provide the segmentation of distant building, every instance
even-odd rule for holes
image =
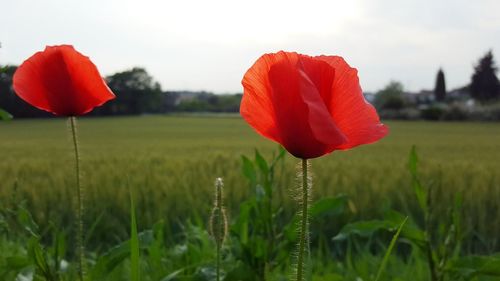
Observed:
[[[470,92],[468,86],[464,86],[464,87],[457,88],[450,91],[447,94],[448,99],[452,101],[466,101],[470,99],[471,99]]]
[[[433,103],[435,100],[435,96],[433,91],[431,90],[421,90],[421,91],[417,93],[407,92],[404,93],[404,97],[407,103],[416,105],[418,106],[423,105],[427,105]]]
[[[421,109],[429,106],[436,102],[434,91],[430,90],[422,90],[416,93],[408,92],[404,93],[405,100],[410,104],[412,104]],[[449,104],[450,103],[454,103],[458,102],[460,103],[464,103],[469,106],[472,103],[469,91],[467,86],[454,89],[446,93],[446,98],[445,102]]]
[[[208,94],[208,92],[202,91],[167,91],[165,92],[164,92],[166,97],[169,101],[171,103],[175,106],[176,106],[183,102],[189,102],[194,100],[200,97],[201,96]]]

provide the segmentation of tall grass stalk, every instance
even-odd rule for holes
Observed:
[[[398,228],[390,243],[390,244],[385,254],[382,262],[377,273],[375,280],[376,281],[380,280],[380,278],[385,269],[389,259],[390,255],[403,228],[409,217],[405,217],[405,218]]]
[[[68,118],[68,120],[70,126],[75,158],[75,172],[76,176],[77,198],[77,243],[78,265],[79,265],[78,272],[79,277],[80,281],[84,280],[86,269],[85,271],[84,254],[83,222],[84,204],[83,200],[84,194],[84,190],[81,184],[80,163],[80,156],[78,143],[77,136],[77,130],[76,117],[72,116]]]

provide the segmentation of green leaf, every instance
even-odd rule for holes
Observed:
[[[101,212],[100,214],[94,221],[87,232],[86,231],[85,240],[84,244],[87,245],[92,237],[94,232],[95,232],[97,226],[98,226],[102,219],[104,215],[104,212]]]
[[[249,281],[258,280],[258,278],[255,274],[255,270],[254,270],[247,264],[240,262],[242,261],[237,261],[235,266],[227,272],[226,277],[225,275],[224,280],[232,280],[245,281]]]
[[[54,225],[51,227],[54,234],[53,235],[52,249],[50,249],[50,252],[52,252],[53,261],[55,266],[55,270],[57,273],[60,269],[61,262],[64,256],[65,256],[66,248],[67,248],[65,235],[61,232],[56,229],[58,228]]]
[[[369,221],[361,221],[348,224],[343,227],[339,233],[332,240],[343,240],[347,238],[352,235],[358,235],[362,237],[370,237],[376,232],[380,230],[387,230],[391,231],[398,226],[393,223],[388,221],[382,220],[373,220]]]
[[[244,176],[250,181],[252,186],[253,186],[256,184],[257,178],[257,174],[253,164],[246,156],[241,156],[243,164],[242,171]]]
[[[408,219],[408,217],[406,217],[402,222],[399,227],[397,231],[393,237],[387,250],[385,254],[382,262],[377,273],[377,275],[375,281],[379,280],[386,266],[391,253],[402,230],[405,224]]]
[[[336,216],[342,214],[345,210],[349,203],[348,197],[345,195],[337,195],[339,196],[321,199],[312,204],[312,205],[309,209],[309,215],[312,219],[316,219],[326,215],[331,215]],[[296,241],[297,237],[297,233],[296,229],[300,219],[300,215],[296,213],[291,222],[285,226],[284,233],[289,241]]]
[[[412,176],[412,185],[418,201],[421,208],[424,212],[427,212],[427,192],[421,184],[419,179],[418,176],[418,158],[415,145],[413,145],[411,151],[410,151],[408,167],[410,172]]]
[[[447,268],[447,270],[455,272],[461,275],[466,278],[471,278],[478,275],[492,276],[496,277],[500,277],[500,256],[469,256],[452,260]]]
[[[281,160],[283,159],[286,154],[286,150],[281,146],[279,146],[278,150],[278,154],[272,161],[271,167],[269,168],[273,169],[276,164]]]
[[[316,218],[323,215],[338,215],[343,213],[348,203],[348,197],[345,195],[340,195],[336,197],[325,198],[317,201],[311,205],[309,212],[311,218]]]
[[[0,120],[2,120],[7,121],[12,119],[14,117],[11,114],[6,111],[2,109],[0,109]]]
[[[338,274],[333,273],[329,273],[321,276],[313,276],[312,281],[341,281],[345,280],[343,276]]]
[[[236,222],[232,227],[234,230],[239,236],[240,243],[244,245],[248,244],[249,240],[249,231],[250,217],[250,213],[252,209],[254,206],[253,201],[246,201],[240,205],[240,212],[238,218]]]
[[[28,210],[23,207],[19,207],[16,214],[18,223],[29,233],[34,237],[38,238],[40,236],[39,231],[39,227],[33,219],[31,214]]]
[[[173,272],[167,276],[160,280],[163,281],[167,281],[176,280],[177,276],[185,270],[186,269],[181,269],[177,270]]]
[[[418,226],[413,220],[409,219],[406,224],[402,231],[401,236],[409,240],[415,244],[420,247],[424,247],[426,242],[425,232],[418,227]],[[406,216],[394,210],[390,210],[384,214],[384,220],[389,221],[395,225],[399,224],[401,221],[405,220]]]
[[[257,165],[263,174],[266,175],[269,173],[269,167],[266,161],[258,151],[259,150],[255,150],[255,161],[257,164]]]
[[[31,237],[28,242],[28,246],[29,256],[32,257],[34,263],[37,271],[50,280],[51,275],[51,271],[45,255],[39,241],[37,237]]]
[[[254,247],[253,252],[256,258],[262,258],[267,256],[268,250],[268,243],[263,237],[259,236],[255,236],[254,238],[253,236],[253,244],[252,246]]]
[[[131,271],[131,281],[140,281],[140,272],[139,265],[140,267],[139,252],[139,242],[137,230],[137,225],[135,213],[135,209],[132,191],[130,191],[131,214],[131,230],[130,249]]]
[[[26,256],[13,256],[5,258],[5,264],[2,265],[10,271],[18,272],[32,264],[31,260]]]
[[[102,273],[110,273],[119,265],[126,259],[131,256],[131,242],[132,241],[128,240],[112,248],[104,254],[100,256],[92,270],[92,280],[102,280]],[[139,245],[141,249],[146,249],[153,243],[154,239],[154,233],[150,230],[145,230],[147,231],[140,232],[137,237],[138,237]]]

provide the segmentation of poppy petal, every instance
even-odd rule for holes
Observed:
[[[90,111],[95,107],[103,104],[107,101],[115,97],[99,73],[95,65],[91,62],[89,58],[76,51],[72,46],[68,45],[47,47],[43,52],[38,52],[24,62],[17,70],[13,79],[13,86],[16,92],[23,100],[40,109],[51,112],[57,115],[66,116],[75,116],[82,115]]]
[[[339,149],[346,149],[376,141],[388,133],[388,128],[381,123],[375,109],[365,100],[360,87],[356,69],[350,67],[341,57],[333,56],[325,56],[313,57],[290,52],[281,52],[262,55],[246,73],[242,81],[244,89],[240,110],[242,117],[259,133],[282,144],[292,155],[301,158],[315,158]]]
[[[244,89],[244,93],[240,105],[240,114],[258,133],[277,142],[281,143],[281,138],[277,128],[276,120],[274,118],[275,115],[273,101],[268,94],[271,90],[268,74],[269,69],[275,60],[273,56],[264,55],[247,71],[243,78],[242,83]]]
[[[243,78],[243,85],[245,89],[240,111],[245,120],[260,133],[265,136],[279,142],[293,155],[300,158],[314,158],[329,152],[327,148],[333,145],[340,145],[346,139],[332,121],[329,113],[319,93],[319,89],[326,83],[331,87],[333,80],[333,71],[329,81],[324,78],[325,83],[317,85],[318,80],[314,73],[309,73],[312,58],[292,53],[279,52],[275,54],[268,54],[261,57],[249,70]],[[326,63],[320,62],[326,68],[330,68]]]
[[[309,124],[317,140],[331,147],[335,147],[346,142],[346,138],[336,125],[331,118],[329,110],[326,105],[324,96],[330,96],[335,75],[335,69],[325,62],[301,55],[301,67],[298,69],[303,69],[300,73],[305,82],[301,84],[301,93],[303,100],[309,107]],[[327,153],[331,152],[332,150],[327,151]]]
[[[356,69],[349,66],[342,57],[335,56],[318,56],[317,59],[324,61],[331,65],[335,70],[335,80],[332,87],[332,92],[333,96],[329,99],[330,101],[327,105],[334,121],[347,138],[347,142],[335,147],[335,149],[347,149],[355,147],[362,144],[372,143],[384,137],[389,131],[388,127],[380,123],[378,115],[374,107],[366,101],[363,95]]]

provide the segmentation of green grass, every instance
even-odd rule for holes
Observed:
[[[177,223],[189,218],[204,223],[209,215],[213,189],[213,182],[216,177],[223,177],[225,182],[225,195],[230,217],[249,193],[248,184],[241,174],[241,154],[252,155],[256,147],[267,159],[278,146],[257,134],[238,117],[190,116],[147,116],[96,119],[90,118],[78,119],[83,178],[82,184],[87,188],[85,223],[88,228],[102,214],[102,219],[89,241],[90,248],[96,248],[104,241],[114,243],[128,237],[130,228],[129,186],[136,195],[137,222],[139,229],[145,229],[163,218],[173,234]],[[409,150],[414,143],[419,150],[420,168],[424,185],[433,187],[433,197],[436,201],[435,213],[445,215],[456,192],[464,192],[464,226],[479,238],[465,246],[471,251],[488,252],[500,248],[500,209],[497,202],[500,194],[500,124],[488,123],[456,123],[388,122],[391,131],[389,136],[377,143],[346,151],[339,152],[311,161],[314,180],[313,199],[344,193],[349,195],[357,211],[356,218],[376,218],[389,205],[409,215],[417,215],[417,202],[411,189],[411,178],[406,167]],[[0,123],[0,199],[3,204],[13,204],[24,199],[40,225],[47,226],[50,220],[70,227],[73,220],[74,183],[73,158],[66,120],[62,119],[18,120]],[[288,155],[282,170],[278,175],[280,187],[275,203],[284,205],[285,211],[291,215],[296,210],[289,195],[295,181],[295,166],[299,161]],[[338,230],[339,226],[334,224],[329,228]]]

